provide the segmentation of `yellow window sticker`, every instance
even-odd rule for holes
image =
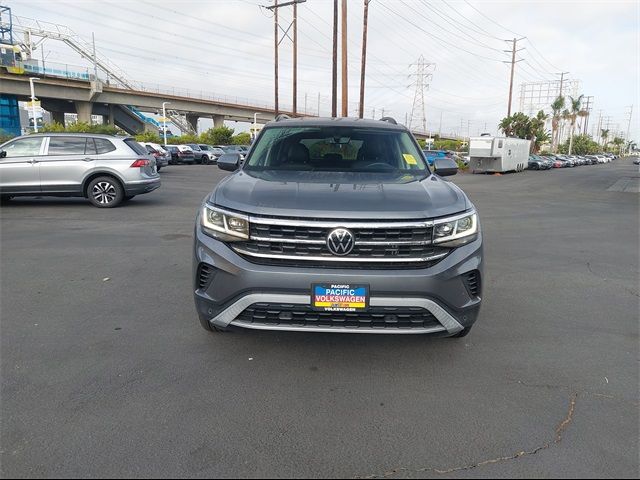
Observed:
[[[407,164],[410,165],[416,165],[418,164],[417,161],[413,155],[409,154],[403,154],[404,159]]]

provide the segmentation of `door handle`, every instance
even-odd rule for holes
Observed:
[[[86,157],[82,160],[86,162],[93,161],[94,159],[90,157]]]
[[[28,162],[32,164],[32,165],[38,163],[40,163],[39,160],[33,159],[30,160],[32,161]]]

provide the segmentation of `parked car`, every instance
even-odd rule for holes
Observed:
[[[192,150],[188,147],[177,145],[165,145],[164,147],[171,155],[170,164],[180,164],[187,163],[192,164],[196,161]]]
[[[211,155],[210,163],[217,163],[218,158],[225,154],[224,150],[220,148],[210,145],[208,145],[209,151]]]
[[[195,164],[195,154],[193,150],[187,145],[177,145],[178,150],[179,162],[184,163]]]
[[[131,138],[97,134],[47,133],[18,137],[0,145],[0,195],[4,201],[12,197],[29,195],[86,197],[95,207],[106,208],[114,207],[140,194],[148,193],[160,187],[161,183],[154,157],[147,154],[147,149]]]
[[[185,144],[185,146],[190,148],[194,155],[194,159],[196,164],[205,164],[209,162],[209,155],[206,151],[201,148],[199,144]]]
[[[575,167],[576,163],[570,158],[566,155],[557,155],[556,158],[563,162],[565,167]]]
[[[141,143],[146,148],[148,153],[154,156],[156,163],[157,170],[158,172],[164,167],[168,166],[171,155],[164,149],[160,145],[151,143]]]
[[[437,158],[430,170],[411,131],[392,120],[314,119],[280,119],[266,125],[244,163],[239,153],[224,154],[218,161],[218,168],[233,172],[206,198],[197,214],[193,253],[193,288],[196,307],[202,327],[210,331],[222,331],[232,328],[314,332],[421,334],[460,337],[467,335],[478,317],[482,296],[482,233],[475,207],[459,187],[441,177],[457,174],[457,166],[452,159]]]
[[[213,152],[213,147],[206,144],[198,144],[198,146],[203,153],[200,163],[207,164],[216,163],[218,155],[216,156]]]
[[[238,145],[226,145],[219,147],[226,153],[237,153],[241,155],[241,158],[243,161],[246,155],[246,152],[242,146]]]
[[[543,160],[535,157],[536,156],[531,155],[529,156],[528,165],[528,169],[533,170],[545,170],[549,168],[547,163]]]
[[[599,163],[603,164],[611,162],[609,161],[611,160],[607,157],[603,155],[596,155],[596,159],[597,158]]]
[[[447,153],[445,151],[441,150],[423,150],[423,153],[429,165],[433,165],[434,160],[438,158],[445,158],[447,157]]]
[[[550,162],[551,168],[561,168],[563,167],[563,163],[557,159],[554,155],[548,154],[540,157],[544,158],[549,164]]]

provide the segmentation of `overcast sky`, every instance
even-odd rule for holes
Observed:
[[[428,129],[438,131],[442,117],[442,131],[474,135],[486,130],[495,133],[498,121],[506,115],[509,78],[510,53],[502,52],[512,47],[504,39],[527,37],[517,44],[525,49],[519,53],[514,84],[513,111],[518,111],[521,83],[557,79],[556,72],[569,71],[567,78],[581,80],[581,93],[594,96],[592,123],[597,123],[598,112],[610,117],[611,127],[626,131],[628,106],[633,105],[632,138],[640,139],[639,71],[640,9],[638,1],[584,1],[374,0],[370,1],[365,116],[392,115],[402,122],[410,115],[415,91],[412,65],[422,56],[431,63],[433,76],[425,95]],[[15,15],[66,25],[89,42],[94,32],[98,50],[128,73],[129,78],[149,85],[188,89],[224,96],[254,99],[256,104],[273,103],[273,15],[260,5],[272,5],[272,0],[123,0],[5,0]],[[299,57],[298,109],[317,114],[319,94],[321,115],[330,114],[332,30],[332,0],[309,0],[298,7]],[[349,46],[349,115],[356,115],[359,87],[363,0],[349,0],[348,28]],[[283,108],[291,107],[292,58],[291,42],[285,38],[280,47],[280,101]],[[49,40],[43,45],[47,63],[87,64],[60,42]],[[280,22],[286,29],[292,17],[292,7],[280,8]]]

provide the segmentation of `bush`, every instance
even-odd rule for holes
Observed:
[[[2,144],[15,137],[14,136],[14,135],[4,132],[6,131],[0,130],[0,144]]]
[[[248,132],[244,132],[234,136],[232,139],[232,143],[235,145],[249,145],[251,142],[251,136]]]
[[[163,144],[163,139],[155,132],[146,131],[142,133],[134,136],[136,141],[145,143],[146,142],[150,143]]]
[[[100,124],[91,124],[87,122],[79,122],[71,123],[65,127],[61,124],[57,122],[54,122],[43,125],[39,130],[39,132],[52,133],[90,133],[114,135],[119,135],[125,134],[127,133],[115,126]]]
[[[186,135],[167,137],[167,144],[172,145],[179,145],[193,143],[201,143],[199,137],[195,135],[191,134],[184,134]]]
[[[200,136],[201,143],[212,145],[230,145],[233,141],[233,137],[234,129],[224,126],[220,126],[222,127],[212,128],[202,133]]]

